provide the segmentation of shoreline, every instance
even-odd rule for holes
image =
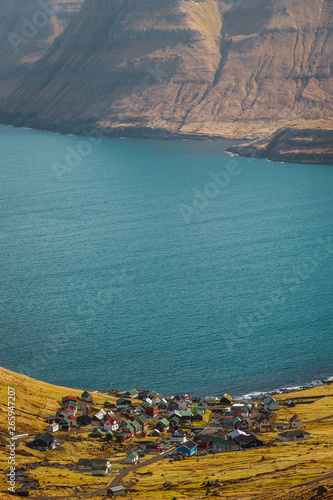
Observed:
[[[310,135],[313,139],[326,133],[330,140],[333,135],[333,130],[315,129],[304,129],[289,127],[278,129],[265,138],[259,133],[235,137],[231,135],[227,136],[212,134],[186,133],[174,132],[164,129],[141,126],[137,127],[133,126],[100,127],[96,126],[96,122],[89,120],[77,122],[72,120],[65,123],[45,122],[32,117],[28,120],[22,116],[12,117],[0,112],[0,119],[1,125],[17,128],[67,135],[75,135],[79,137],[104,138],[127,138],[153,140],[163,140],[214,141],[228,141],[224,152],[235,156],[256,158],[279,163],[323,165],[333,165],[333,152],[322,150],[322,143],[315,152],[307,150],[308,145],[302,136],[298,143],[299,150],[289,151],[291,142],[290,137],[294,140],[293,136],[297,132],[307,137]],[[282,138],[281,149],[276,147],[277,140]]]
[[[282,387],[281,389],[277,389],[265,391],[255,391],[244,394],[240,396],[236,395],[232,398],[236,401],[248,401],[252,400],[263,399],[269,395],[279,395],[297,392],[302,392],[302,391],[316,387],[320,387],[329,385],[333,385],[333,376],[327,378],[307,383],[303,385],[286,387]],[[102,394],[105,392],[110,391],[115,391],[119,389],[107,389],[103,390],[89,389],[89,388],[85,390],[91,390],[89,391]],[[211,396],[214,397],[219,397],[219,398],[223,395],[222,393]],[[84,390],[86,389],[80,388],[75,388],[80,390]],[[170,395],[175,393],[168,393],[165,395]],[[208,397],[207,393],[204,397]],[[152,390],[156,390],[153,387]],[[196,396],[195,392],[193,396]]]
[[[135,127],[131,126],[125,127],[111,127],[107,128],[98,127],[92,122],[88,120],[79,124],[74,121],[65,125],[47,122],[42,122],[38,120],[29,122],[18,120],[7,120],[0,112],[0,125],[21,129],[34,130],[34,131],[55,133],[62,135],[72,135],[80,137],[111,138],[127,138],[152,140],[156,139],[163,140],[185,140],[202,141],[206,140],[217,141],[228,141],[231,143],[243,143],[241,142],[252,140],[249,136],[245,135],[241,137],[236,137],[211,134],[201,134],[174,132],[159,128],[143,127],[145,126]]]
[[[301,385],[297,386],[283,387],[279,389],[270,390],[265,392],[266,391],[259,391],[251,392],[241,396],[235,396],[239,399],[249,400],[254,399],[259,399],[263,398],[268,395],[279,395],[297,392],[301,392],[308,389],[325,386],[333,384],[333,376],[324,379],[318,380]]]
[[[306,383],[303,385],[283,387],[266,391],[256,391],[250,392],[240,395],[232,395],[234,401],[250,401],[263,399],[269,395],[273,396],[276,395],[281,395],[290,393],[301,392],[308,389],[325,386],[333,385],[333,376]],[[21,376],[31,378],[37,381],[59,387],[64,387],[75,390],[82,391],[86,390],[98,394],[104,394],[107,392],[117,391],[121,392],[128,389],[111,388],[95,389],[88,385],[77,387],[70,387],[56,383],[43,380],[21,373],[20,373],[0,365],[0,369],[3,369]],[[220,398],[224,393],[212,395],[207,393],[204,397],[212,396]],[[166,392],[167,396],[178,394],[178,392]],[[160,391],[153,386],[148,390],[155,390],[163,393],[166,391]],[[192,395],[196,396],[195,392],[191,391]]]

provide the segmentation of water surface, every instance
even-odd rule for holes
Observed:
[[[93,389],[143,387],[159,389],[167,393],[182,391],[211,394],[227,391],[238,394],[298,385],[333,375],[332,296],[333,266],[332,222],[333,218],[333,166],[272,163],[261,159],[231,158],[224,153],[225,144],[221,142],[114,139],[97,140],[0,126],[1,222],[1,289],[0,308],[2,340],[0,365],[52,383]]]

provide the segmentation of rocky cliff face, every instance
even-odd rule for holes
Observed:
[[[324,122],[320,128],[319,123],[316,128],[301,128],[295,127],[279,129],[268,138],[258,139],[248,143],[230,147],[228,151],[242,156],[267,158],[274,161],[281,161],[290,163],[297,162],[295,163],[333,164],[333,123],[328,123]]]
[[[28,51],[20,62],[26,66],[24,74],[0,102],[0,117],[9,122],[42,126],[53,129],[67,130],[87,124],[102,129],[105,134],[162,135],[189,135],[243,137],[265,136],[282,127],[308,124],[312,130],[333,119],[332,87],[333,5],[331,0],[139,0],[85,0],[78,13],[79,2],[61,2],[55,4],[63,9],[56,22],[47,28],[51,34],[35,44],[40,48]],[[67,17],[64,5],[70,5]]]
[[[69,24],[74,15],[80,11],[83,0],[2,0],[1,4],[0,19],[0,95],[4,102],[19,84],[21,78],[24,79],[26,73],[47,51],[55,40]]]

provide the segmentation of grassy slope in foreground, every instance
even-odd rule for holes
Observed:
[[[277,396],[280,401],[295,397],[320,395],[324,397],[311,404],[300,404],[291,409],[283,408],[278,413],[278,420],[288,420],[296,411],[305,424],[305,430],[313,435],[314,439],[298,443],[274,443],[276,433],[266,433],[258,436],[270,445],[257,450],[191,458],[178,462],[171,462],[167,459],[128,475],[125,479],[126,485],[134,477],[136,484],[129,498],[154,499],[197,499],[206,498],[206,481],[217,480],[223,485],[212,490],[225,498],[232,499],[271,498],[309,499],[315,494],[322,476],[331,472],[333,461],[333,433],[332,424],[333,410],[333,386],[323,386],[309,389],[293,394]],[[101,488],[113,478],[92,477],[89,473],[77,473],[73,470],[76,462],[81,456],[104,456],[112,453],[112,449],[104,450],[102,442],[85,437],[87,433],[75,442],[65,441],[61,449],[44,453],[31,450],[21,443],[17,449],[17,468],[34,464],[38,466],[26,473],[30,479],[37,479],[40,493],[44,496],[76,494],[75,488],[78,484],[90,490]],[[1,387],[0,392],[0,427],[2,431],[7,429],[7,386],[16,387],[16,417],[18,431],[35,434],[45,429],[45,417],[57,409],[62,396],[68,394],[79,395],[81,391],[51,385],[0,368]],[[7,449],[0,447],[1,470],[5,472],[8,468],[7,463]],[[123,467],[120,462],[125,455],[119,454],[111,458],[113,465]],[[106,399],[113,399],[103,395],[95,395],[96,407],[100,406]],[[6,479],[1,473],[0,490],[6,490]],[[333,489],[320,498],[332,498]],[[328,478],[323,481],[328,486],[333,485],[333,480]],[[303,487],[299,485],[313,480],[315,484]],[[69,465],[69,468],[56,468],[53,464]],[[165,482],[172,483],[169,488],[162,487]],[[58,438],[63,442],[62,433],[58,433]],[[141,475],[149,471],[150,475]],[[0,499],[7,496],[0,494]],[[43,462],[44,466],[37,467]]]

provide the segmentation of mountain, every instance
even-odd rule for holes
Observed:
[[[53,42],[69,24],[73,16],[80,11],[83,0],[41,0],[1,0],[0,23],[0,99],[5,103],[7,98],[25,77],[27,72],[47,51],[51,47]]]
[[[312,130],[332,129],[333,111],[332,92],[333,0],[175,0],[90,0],[66,2],[53,0],[52,7],[55,12],[43,32],[41,28],[31,42],[21,45],[17,55],[8,42],[8,23],[1,21],[7,30],[1,45],[0,61],[5,60],[0,79],[0,118],[3,122],[63,131],[83,132],[88,125],[92,129],[98,128],[106,135],[163,136],[203,136],[259,139],[266,138],[280,129],[293,127]],[[11,19],[11,32],[17,29],[17,12],[20,5],[37,4],[28,0],[11,0],[3,16]]]

